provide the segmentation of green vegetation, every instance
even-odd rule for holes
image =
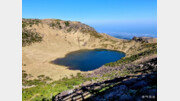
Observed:
[[[40,19],[23,19],[22,22],[22,28],[28,27],[26,26],[33,27],[31,26],[35,24],[36,25],[37,25],[42,22],[41,21]]]
[[[117,41],[110,39],[110,40],[112,43],[113,44],[117,43],[119,41]]]
[[[126,76],[130,74],[133,74],[135,70],[139,70],[136,68],[132,67],[128,67],[126,68],[125,68],[120,71],[114,70],[116,71],[110,71],[112,72],[103,74],[103,76],[98,77],[98,81],[102,81],[100,79],[104,80],[103,81],[107,80],[111,80],[117,77],[117,76],[121,76],[122,77]],[[118,82],[116,83],[112,83],[109,85],[105,85],[105,86],[95,90],[89,92],[97,93],[100,93],[117,85],[121,83],[122,82]]]
[[[115,70],[107,73],[102,74],[102,76],[97,78],[104,80],[113,79],[118,76],[122,76],[121,77],[129,75],[132,71],[132,67],[133,68],[132,66],[129,70],[128,66],[127,68],[125,68],[119,71]],[[99,79],[99,81],[100,81],[100,80]]]
[[[90,35],[96,37],[97,38],[101,38],[103,36],[101,35],[95,31],[89,31]]]
[[[67,32],[69,32],[73,29],[71,27],[67,29]]]
[[[93,30],[85,29],[80,30],[84,33],[88,33],[92,36],[98,38],[102,38],[102,35]]]
[[[141,47],[142,48],[149,48],[156,49],[157,47],[157,43],[144,43],[146,44],[142,44]]]
[[[55,27],[55,23],[51,23],[50,26],[51,27],[55,28],[53,27]]]
[[[30,80],[28,79],[34,76],[30,75],[32,74],[27,74],[23,69],[22,74],[22,82],[23,86],[30,86],[34,85],[35,86],[41,84],[45,84],[52,80],[51,78],[47,76],[41,75],[38,76],[38,79]]]
[[[71,24],[67,21],[64,22],[66,27],[67,27]]]
[[[137,54],[133,55],[129,57],[124,57],[121,59],[115,62],[113,62],[105,64],[105,66],[117,66],[123,64],[129,63],[141,58],[141,57],[146,56],[153,54],[157,54],[157,47],[156,49],[157,45],[155,44],[145,44],[144,43],[143,48],[148,48],[148,49],[144,51]]]
[[[78,85],[86,81],[88,81],[92,79],[95,79],[93,78],[87,78],[83,77],[79,72],[77,75],[78,76],[73,76],[70,78],[64,78],[61,80],[55,81],[51,83],[48,84],[48,83],[43,82],[39,79],[34,80],[33,84],[34,82],[36,85],[35,87],[27,88],[22,90],[22,97],[23,101],[29,100],[36,101],[43,101],[41,100],[47,101],[51,101],[54,96],[61,92],[66,90],[71,89],[74,87],[72,86]],[[42,75],[38,76],[38,78],[45,78],[43,77],[45,76]],[[38,82],[40,83],[37,83]]]
[[[55,22],[50,23],[50,27],[55,28],[62,29],[60,22],[62,20],[57,19],[56,21],[55,19]]]
[[[31,30],[23,29],[22,34],[22,45],[23,47],[31,44],[35,42],[41,42],[42,41],[42,37],[38,34],[40,33],[32,32]]]
[[[63,21],[60,19],[56,19],[56,22]]]

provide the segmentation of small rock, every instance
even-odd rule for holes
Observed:
[[[91,81],[87,81],[85,82],[80,86],[85,86],[91,84]]]
[[[140,64],[140,68],[141,68],[145,65],[142,64]]]

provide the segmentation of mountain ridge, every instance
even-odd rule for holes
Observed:
[[[28,44],[23,46],[22,53],[23,51],[23,70],[24,70],[28,73],[33,75],[32,79],[36,78],[39,75],[46,75],[50,77],[54,80],[57,80],[66,76],[72,75],[76,75],[77,73],[82,71],[77,70],[75,71],[70,70],[66,67],[62,66],[58,66],[50,63],[50,61],[54,60],[57,58],[64,57],[67,53],[78,50],[83,49],[94,49],[98,48],[115,50],[125,52],[127,57],[128,56],[138,53],[138,52],[146,50],[145,48],[141,48],[142,42],[138,41],[132,40],[119,39],[108,35],[104,33],[99,33],[93,28],[80,22],[72,21],[65,21],[57,19],[22,19],[23,35],[25,30],[35,34],[31,35],[26,38],[26,40],[34,40],[37,38],[31,36],[35,36],[39,35],[43,38],[39,41],[35,41],[31,42]]]

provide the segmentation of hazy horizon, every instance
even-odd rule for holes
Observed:
[[[83,23],[87,24],[95,28],[98,32],[102,33],[106,33],[110,35],[117,36],[131,37],[134,36],[142,36],[157,37],[157,0],[135,0],[137,1],[131,0],[98,0],[85,0],[87,1],[81,0],[76,0],[76,3],[72,0],[54,0],[53,2],[50,0],[23,0],[22,3],[22,17],[25,18],[34,18],[43,19],[50,18],[66,20],[75,21],[79,21]]]

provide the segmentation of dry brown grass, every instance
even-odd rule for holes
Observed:
[[[104,44],[109,44],[109,46],[107,46],[107,49],[113,49],[125,52],[125,53],[130,54],[134,53],[134,51],[130,50],[129,50],[132,46],[139,47],[141,44],[134,41],[130,42],[123,40],[111,37],[105,34],[101,34],[103,38],[99,38],[91,37],[90,34],[86,33],[82,33],[79,29],[68,32],[62,29],[54,29],[49,26],[49,24],[51,20],[49,19],[47,20],[42,20],[40,24],[37,25],[35,24],[30,27],[26,27],[28,30],[32,29],[39,33],[40,33],[43,38],[43,41],[39,43],[34,43],[31,45],[22,48],[22,56],[23,64],[25,64],[22,68],[29,74],[33,75],[33,77],[36,77],[40,75],[44,75],[49,77],[53,79],[53,80],[57,80],[66,76],[75,75],[79,72],[83,73],[82,72],[77,70],[69,70],[67,67],[55,65],[51,63],[49,63],[57,58],[59,58],[64,57],[67,53],[78,50],[83,49],[90,49],[101,48],[103,43]],[[80,25],[80,23],[78,22],[69,22],[75,24]],[[109,40],[101,41],[107,38]],[[115,41],[117,43],[112,43]],[[123,46],[125,45],[126,47]]]

